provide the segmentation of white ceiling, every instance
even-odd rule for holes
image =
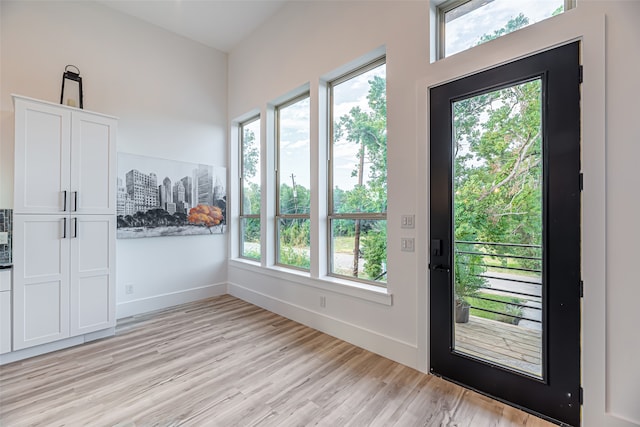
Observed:
[[[96,0],[102,4],[145,21],[224,52],[229,52],[241,41],[248,36],[289,0]]]

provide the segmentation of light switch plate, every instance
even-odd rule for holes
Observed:
[[[8,244],[8,232],[0,232],[0,244]]]
[[[407,214],[401,216],[401,228],[408,229],[413,229],[415,225],[415,217],[416,216]]]
[[[415,244],[414,238],[401,238],[401,251],[410,252],[414,252],[414,248]]]

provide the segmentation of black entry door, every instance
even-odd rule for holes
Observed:
[[[433,88],[430,93],[430,368],[433,373],[552,420],[578,426],[580,421],[580,89],[579,43],[576,42]]]

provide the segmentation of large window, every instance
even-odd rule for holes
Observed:
[[[276,260],[277,264],[309,271],[310,263],[310,106],[309,95],[305,94],[277,107],[275,111],[276,115],[277,154],[276,175],[277,196],[276,209]]]
[[[329,213],[329,270],[331,275],[367,281],[383,285],[386,281],[386,256],[387,228],[386,223],[387,201],[387,166],[386,97],[386,70],[385,59],[383,58],[329,83],[331,133],[330,134]]]
[[[439,38],[438,49],[440,58],[446,57],[535,23],[560,13],[573,7],[576,0],[451,0],[445,2],[438,7],[439,23]]]
[[[261,233],[260,220],[261,203],[260,142],[260,118],[256,117],[240,125],[240,217],[240,256],[251,259],[260,260],[261,252],[260,237]]]

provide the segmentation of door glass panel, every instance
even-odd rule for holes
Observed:
[[[456,352],[537,377],[543,376],[543,351],[542,347],[543,313],[542,287],[543,267],[542,239],[543,187],[542,127],[542,82],[540,78],[453,102],[454,141],[453,146],[454,270],[454,348]]]

